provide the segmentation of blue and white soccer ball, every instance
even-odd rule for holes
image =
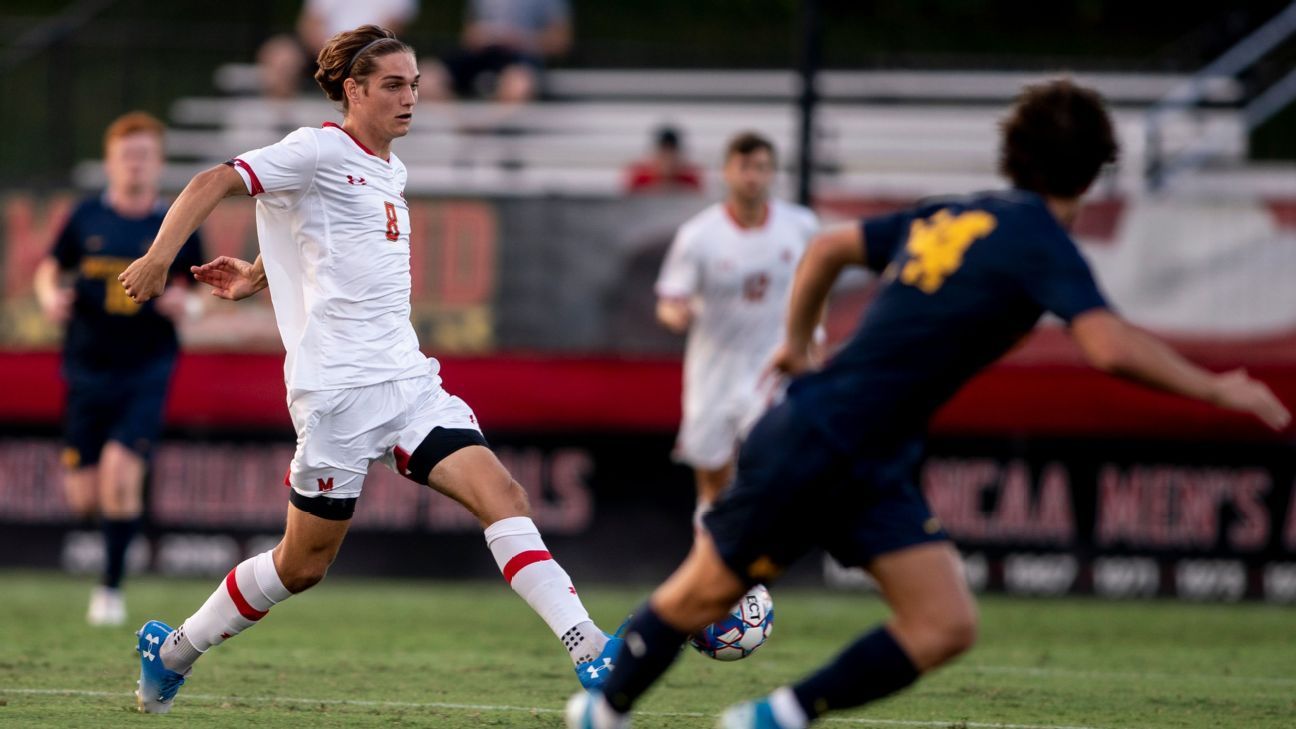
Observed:
[[[733,661],[747,657],[766,642],[772,630],[774,615],[772,600],[768,591],[763,585],[757,585],[747,592],[724,618],[707,626],[690,638],[690,644],[701,653],[716,660]]]

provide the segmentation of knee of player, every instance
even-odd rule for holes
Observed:
[[[316,585],[324,579],[330,565],[329,561],[321,559],[306,559],[289,564],[279,565],[278,569],[280,578],[285,588],[290,592],[296,594],[304,591]]]
[[[977,641],[979,629],[978,619],[973,611],[950,618],[943,628],[943,640],[946,650],[951,657],[961,654],[971,649]]]
[[[950,608],[921,616],[898,616],[892,624],[892,631],[911,652],[911,656],[922,668],[928,668],[945,662],[969,650],[977,641],[978,623],[974,609]]]
[[[691,589],[680,589],[675,585],[669,585],[657,590],[652,599],[653,607],[670,623],[679,626],[700,627],[723,617],[739,597],[721,590],[713,585],[696,585]]]
[[[952,658],[971,649],[977,640],[979,625],[975,609],[953,609],[943,613],[930,627],[933,641],[937,644],[939,653],[947,658]]]
[[[509,500],[511,506],[521,515],[530,515],[530,510],[529,499],[525,490],[517,481],[510,478],[507,488],[506,498]]]

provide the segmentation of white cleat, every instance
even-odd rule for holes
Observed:
[[[126,620],[126,610],[124,598],[120,590],[97,585],[93,590],[87,611],[86,618],[89,625],[99,627],[118,627],[124,625]]]

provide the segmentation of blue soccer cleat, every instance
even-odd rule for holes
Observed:
[[[630,720],[628,716],[618,714],[611,710],[602,699],[602,695],[596,691],[582,691],[572,696],[567,703],[565,711],[565,724],[568,729],[630,729]]]
[[[631,618],[627,618],[618,628],[616,632],[607,636],[608,640],[598,657],[592,660],[576,664],[575,671],[582,687],[588,691],[600,690],[614,668],[614,659],[624,643],[624,632]]]
[[[163,664],[159,652],[161,647],[173,630],[161,621],[150,620],[137,631],[138,643],[136,650],[140,655],[141,669],[136,695],[138,710],[144,713],[167,713],[171,708],[173,699],[181,685],[185,683],[185,675],[167,669]]]
[[[768,698],[764,698],[756,700],[737,704],[727,709],[721,716],[717,724],[717,729],[793,729],[779,723],[775,717]]]

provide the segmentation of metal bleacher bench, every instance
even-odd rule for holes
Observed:
[[[624,164],[646,154],[653,129],[667,123],[681,130],[689,156],[705,167],[715,168],[727,139],[739,129],[754,129],[771,137],[781,151],[784,168],[793,164],[798,130],[798,77],[787,71],[669,71],[554,70],[547,75],[545,100],[510,108],[485,102],[422,103],[409,137],[397,143],[396,150],[409,169],[409,190],[416,194],[561,194],[604,195],[620,193]],[[821,73],[817,85],[823,100],[816,119],[816,165],[821,189],[892,191],[905,194],[994,185],[998,119],[1021,86],[1051,74],[983,72],[829,72]],[[197,170],[245,150],[271,144],[290,130],[341,118],[335,106],[310,95],[292,101],[269,101],[246,96],[181,98],[172,106],[167,185],[180,186]],[[1168,74],[1076,74],[1076,80],[1096,86],[1112,102],[1127,164],[1137,165],[1143,148],[1143,111],[1185,78]],[[1219,137],[1228,155],[1245,156],[1246,141],[1233,111],[1208,110],[1165,131],[1167,143],[1206,131]],[[217,72],[217,86],[227,92],[254,92],[255,74],[252,67],[231,64]],[[1230,80],[1213,86],[1212,101],[1227,105],[1241,93]],[[78,172],[81,183],[92,182],[97,167],[90,161]]]

